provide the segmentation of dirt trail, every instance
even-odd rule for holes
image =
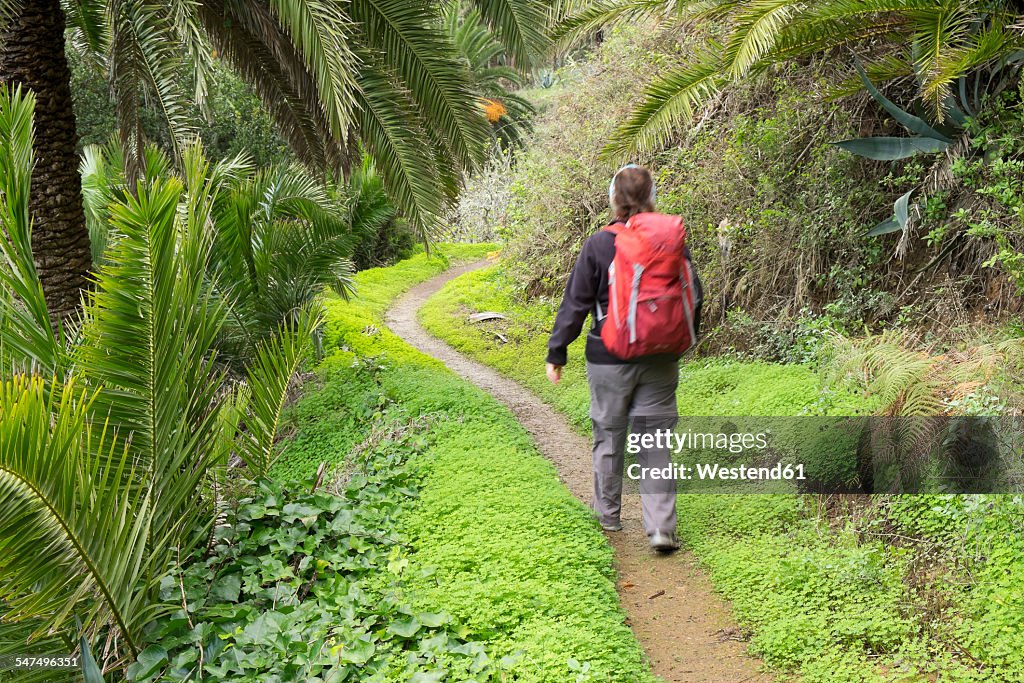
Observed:
[[[628,615],[628,622],[651,661],[653,672],[667,681],[686,683],[770,683],[772,676],[759,672],[759,662],[745,654],[745,645],[737,640],[737,631],[726,604],[713,592],[710,583],[689,553],[681,551],[670,556],[658,556],[650,550],[640,523],[639,497],[625,496],[623,502],[623,532],[606,534],[615,554],[620,603]],[[558,413],[523,386],[466,357],[424,331],[415,318],[419,307],[449,280],[489,263],[484,261],[459,266],[417,286],[402,296],[386,314],[387,325],[409,344],[445,363],[451,370],[480,387],[507,406],[532,435],[540,451],[555,464],[563,482],[575,496],[588,503],[591,487],[590,443]],[[544,370],[538,361],[538,373]]]

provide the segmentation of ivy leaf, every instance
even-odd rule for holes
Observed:
[[[283,507],[281,519],[286,523],[290,523],[300,519],[314,519],[319,515],[325,511],[321,508],[301,503],[288,503]]]
[[[444,679],[445,673],[444,671],[432,671],[430,672],[418,672],[414,673],[411,679],[411,683],[438,683]]]
[[[167,653],[165,649],[157,645],[151,645],[143,650],[139,655],[137,661],[130,665],[127,671],[127,675],[130,680],[140,680],[148,678],[156,673],[167,661]]]
[[[274,612],[265,612],[257,617],[252,623],[245,627],[244,634],[251,642],[262,644],[269,644],[273,637],[279,635],[282,631],[282,624],[286,617],[280,613]]]
[[[446,613],[440,612],[438,613],[420,613],[416,615],[421,624],[429,628],[437,628],[450,622],[452,618]]]
[[[343,660],[355,664],[364,664],[373,656],[376,651],[376,647],[373,641],[367,639],[361,638],[343,648],[339,653],[339,657]]]
[[[241,506],[238,511],[238,518],[244,520],[256,520],[264,518],[267,513],[267,508],[261,504],[255,503]]]
[[[214,596],[228,602],[237,602],[239,598],[241,587],[241,575],[238,573],[231,573],[217,579],[211,586],[210,593]]]
[[[421,629],[421,622],[415,617],[411,617],[407,619],[394,621],[388,626],[387,631],[404,638],[411,638]]]

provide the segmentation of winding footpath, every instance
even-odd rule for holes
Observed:
[[[760,662],[748,656],[727,606],[713,591],[709,581],[690,554],[684,551],[662,557],[651,552],[640,523],[639,497],[629,495],[623,499],[623,532],[605,534],[614,550],[620,603],[628,616],[628,622],[650,660],[653,672],[667,681],[682,683],[771,683],[771,675],[759,672]],[[573,429],[566,419],[526,388],[458,352],[426,332],[417,322],[417,312],[424,302],[452,278],[490,264],[486,260],[456,267],[409,290],[387,312],[386,323],[398,336],[417,349],[440,360],[455,373],[491,394],[513,412],[521,424],[531,433],[539,450],[554,463],[564,484],[580,501],[589,502],[591,487],[590,441]],[[544,370],[538,362],[538,373]]]

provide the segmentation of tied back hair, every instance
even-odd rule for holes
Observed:
[[[626,221],[633,216],[639,213],[654,211],[654,184],[652,176],[647,169],[635,165],[631,165],[618,170],[612,181],[609,196],[612,214],[614,220]]]

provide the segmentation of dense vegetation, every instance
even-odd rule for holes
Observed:
[[[1018,193],[1010,178],[1018,176],[1020,95],[1015,84],[968,126],[955,152],[935,158],[923,156],[888,162],[867,160],[829,143],[866,134],[898,135],[901,127],[865,93],[834,99],[828,95],[845,67],[841,60],[815,58],[806,64],[787,63],[727,87],[692,127],[675,129],[670,145],[639,155],[657,171],[660,209],[684,215],[696,263],[713,294],[705,311],[709,325],[730,319],[705,345],[711,351],[733,347],[762,357],[793,361],[805,360],[800,340],[826,328],[853,334],[890,328],[933,333],[926,341],[972,339],[983,317],[989,327],[1004,323],[1010,336],[1020,309],[1017,257],[1022,248]],[[478,217],[469,222],[482,234],[496,232],[508,238],[506,253],[523,296],[557,295],[582,240],[606,219],[605,180],[615,168],[602,154],[604,144],[628,116],[639,92],[636,76],[651,77],[650,63],[665,69],[688,62],[695,45],[674,28],[625,27],[605,34],[605,41],[585,62],[563,68],[556,87],[533,92],[544,108],[530,151],[518,156],[510,170],[475,178],[461,202]],[[892,213],[892,202],[919,183],[905,231],[875,237],[864,234]]]
[[[462,646],[478,663],[473,680],[503,680],[498,674],[524,681],[568,680],[572,661],[587,668],[595,681],[646,680],[641,654],[619,611],[610,569],[610,551],[584,509],[558,482],[552,466],[539,455],[526,434],[505,409],[434,361],[409,348],[383,326],[380,315],[398,293],[446,267],[444,257],[421,255],[390,268],[364,271],[355,279],[362,296],[358,302],[329,301],[324,345],[332,350],[319,369],[318,387],[297,403],[290,420],[297,432],[273,470],[278,478],[312,477],[321,461],[348,470],[369,451],[389,442],[391,431],[378,423],[399,418],[407,442],[384,460],[389,467],[408,458],[410,477],[389,488],[383,498],[398,507],[393,520],[373,532],[389,539],[388,572],[377,575],[377,591],[409,605],[412,614],[445,612],[449,648],[456,647],[455,635],[479,649]],[[439,680],[442,672],[458,681],[471,677],[435,660],[427,648],[427,662],[414,661],[425,675],[410,680]],[[448,258],[482,256],[489,246],[445,248]],[[398,625],[379,615],[374,624],[395,630],[407,619],[397,614]],[[377,659],[358,680],[373,679]],[[434,649],[437,633],[419,634]],[[408,680],[397,673],[380,680]],[[402,646],[416,652],[415,643]]]

